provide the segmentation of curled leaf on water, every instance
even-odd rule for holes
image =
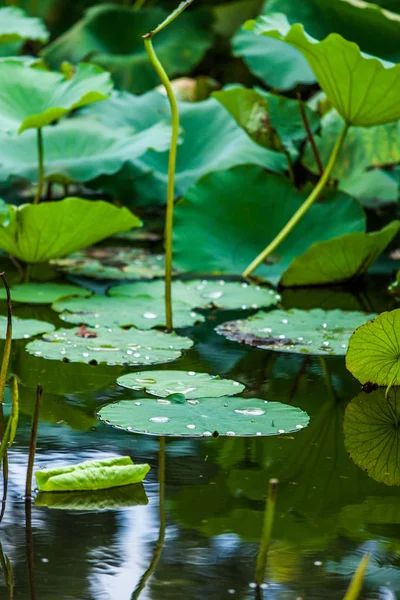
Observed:
[[[52,509],[74,511],[96,511],[116,510],[128,507],[148,504],[148,499],[142,483],[136,483],[107,489],[84,491],[54,492],[40,492],[35,498],[35,505],[39,507],[46,507]]]

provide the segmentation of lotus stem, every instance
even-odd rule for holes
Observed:
[[[287,237],[313,204],[321,195],[327,184],[332,173],[345,140],[349,125],[346,123],[337,139],[325,170],[322,176],[319,180],[317,184],[308,197],[271,243],[259,254],[245,270],[242,275],[245,278],[249,277],[253,271],[271,255]]]
[[[323,174],[324,170],[320,155],[312,132],[303,103],[301,97],[300,93],[297,93],[297,98],[298,100],[300,113],[307,136],[309,142],[312,150],[317,167],[320,176],[324,175]]]
[[[289,176],[289,178],[292,184],[295,185],[295,177],[294,172],[293,165],[289,151],[285,148],[283,148],[283,152],[286,158],[287,164],[287,169]]]
[[[30,500],[32,495],[32,481],[34,462],[35,455],[36,449],[37,435],[40,411],[41,404],[42,400],[43,392],[42,386],[39,384],[37,387],[36,395],[36,399],[33,416],[31,429],[31,433],[29,447],[28,464],[26,480],[25,495],[26,499]]]
[[[4,403],[4,395],[7,376],[9,362],[11,350],[12,338],[12,307],[10,291],[8,284],[5,277],[5,273],[3,271],[0,275],[1,278],[6,291],[7,299],[7,320],[6,337],[2,361],[0,372],[0,403]]]
[[[370,558],[370,554],[366,554],[361,560],[357,569],[352,579],[349,587],[343,600],[357,600],[361,592],[363,583],[369,562]]]
[[[274,521],[277,493],[278,479],[271,479],[269,482],[269,490],[266,508],[264,514],[264,520],[262,534],[255,572],[255,581],[258,587],[263,583],[271,537],[272,529]]]
[[[38,185],[33,204],[37,205],[40,201],[44,185],[44,163],[43,140],[42,129],[38,127],[37,132],[37,141],[38,163]]]
[[[142,8],[144,5],[146,1],[147,0],[136,0],[136,2],[134,2],[133,7],[134,10],[138,10]],[[126,2],[126,0],[125,0],[125,4]],[[130,0],[129,1],[130,3]]]

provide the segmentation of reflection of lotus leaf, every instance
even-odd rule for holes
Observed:
[[[148,504],[148,500],[142,483],[138,483],[105,490],[97,490],[89,492],[40,492],[35,499],[35,505],[41,507],[45,507],[53,509],[87,511],[94,511],[115,510],[127,507]]]

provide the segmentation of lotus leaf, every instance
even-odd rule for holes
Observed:
[[[400,271],[397,271],[396,279],[393,284],[389,287],[389,290],[393,295],[398,296],[400,295]]]
[[[10,289],[12,300],[13,302],[35,304],[50,304],[66,296],[76,296],[87,297],[91,295],[91,291],[87,289],[70,284],[60,283],[45,283],[27,283],[14,285]],[[6,294],[5,290],[0,290],[0,299],[6,299]]]
[[[291,26],[284,14],[276,13],[269,16],[262,16],[256,21],[248,21],[245,26],[247,30],[253,30],[256,34],[268,36],[285,42],[302,52],[309,63],[321,87],[348,125],[367,126],[376,125],[398,120],[400,116],[400,108],[396,100],[400,92],[400,65],[384,64],[376,58],[362,54],[357,44],[348,41],[338,34],[332,33],[322,41],[318,41],[306,34],[302,25],[298,23]]]
[[[193,308],[201,308],[244,309],[253,309],[275,305],[281,299],[274,289],[237,282],[220,280],[197,280],[179,281],[175,280],[172,284],[172,292],[174,300],[184,303]],[[147,296],[153,299],[159,299],[164,293],[164,281],[155,281],[153,282],[141,282],[130,284],[124,284],[112,287],[108,290],[109,296],[136,298],[140,296]]]
[[[196,437],[206,437],[214,435],[225,436],[268,436],[297,431],[308,425],[309,419],[308,415],[300,409],[288,405],[253,398],[249,399],[225,397],[202,398],[186,402],[184,396],[182,401],[173,395],[161,401],[154,399],[144,398],[137,401],[122,401],[104,406],[98,414],[100,418],[108,424],[134,432],[163,436]]]
[[[110,75],[94,65],[82,63],[78,65],[72,79],[66,79],[63,74],[37,69],[29,68],[20,63],[11,60],[0,62],[0,84],[2,91],[0,98],[0,129],[13,133],[20,133],[29,128],[40,128],[57,120],[72,110],[91,103],[106,99],[110,95],[112,87]]]
[[[400,338],[399,334],[400,328],[400,308],[390,312],[384,312],[371,321],[362,325],[355,331],[350,340],[349,347],[346,357],[346,365],[349,371],[363,384],[370,383],[382,386],[400,385]]]
[[[48,202],[37,205],[24,204],[19,206],[10,205],[10,220],[0,228],[0,248],[11,255],[28,263],[44,262],[65,256],[120,231],[126,231],[141,224],[139,220],[126,208],[118,208],[103,201],[90,201],[71,197],[58,202]]]
[[[336,310],[326,311],[319,309],[307,311],[293,309],[288,311],[276,310],[267,313],[260,311],[247,319],[227,322],[217,327],[217,332],[231,340],[268,350],[284,352],[300,353],[318,355],[345,355],[351,334],[356,328],[375,316],[355,311],[347,311]]]
[[[45,507],[53,509],[73,511],[95,511],[116,510],[128,507],[148,504],[148,499],[142,483],[138,483],[105,490],[82,491],[72,492],[40,492],[35,499],[35,505],[39,507]]]
[[[245,386],[236,381],[225,379],[205,373],[166,370],[160,371],[152,371],[138,372],[123,375],[117,379],[117,383],[121,386],[126,388],[145,392],[160,397],[166,397],[173,394],[183,394],[186,399],[190,399],[203,398],[206,393],[208,397],[217,397],[235,395],[240,393],[244,390]]]
[[[19,318],[14,316],[12,320],[12,340],[23,339],[25,340],[40,334],[53,331],[56,328],[50,323],[33,319],[27,319]],[[0,339],[6,339],[7,317],[4,316],[0,316]]]
[[[94,295],[90,298],[85,299],[73,298],[67,298],[53,304],[52,308],[61,313],[60,318],[66,322],[76,324],[84,323],[92,327],[97,325],[106,326],[116,326],[121,327],[134,326],[140,329],[150,329],[154,327],[165,327],[166,323],[165,314],[165,304],[163,298],[152,299],[147,296],[138,296],[133,299],[128,299],[124,296],[111,298],[99,295]],[[191,326],[198,322],[203,321],[204,317],[192,311],[187,304],[179,301],[174,302],[174,325],[178,328]]]
[[[48,40],[49,34],[43,23],[40,19],[27,16],[24,10],[13,6],[0,8],[0,44],[24,40],[33,40],[43,42]]]
[[[392,388],[386,398],[384,389],[378,389],[368,394],[363,391],[347,405],[343,423],[345,444],[346,448],[354,462],[361,468],[367,471],[368,475],[377,481],[391,486],[400,484],[400,446],[399,439],[400,431],[398,425],[400,417],[400,388]]]
[[[364,207],[375,209],[397,202],[399,195],[399,186],[395,178],[385,171],[380,169],[372,169],[372,170],[353,175],[340,181],[339,186],[340,190],[358,199]]]
[[[142,34],[154,29],[169,13],[159,8],[150,8],[133,11],[128,7],[123,7],[112,4],[103,3],[88,9],[83,19],[43,50],[42,55],[51,66],[57,67],[65,60],[75,63],[90,57],[90,61],[110,70],[118,87],[130,90],[135,93],[142,93],[154,87],[160,82],[148,60],[143,47]],[[212,44],[212,35],[208,27],[209,19],[203,11],[182,14],[177,22],[171,24],[162,36],[156,36],[154,40],[154,48],[169,76],[187,73],[201,60],[207,50]]]
[[[176,266],[183,271],[212,274],[224,273],[239,274],[279,232],[305,199],[305,194],[297,191],[285,177],[271,174],[256,166],[242,166],[226,171],[211,174],[205,177],[188,191],[182,203],[178,204],[175,211],[174,248]],[[304,253],[313,243],[330,239],[346,233],[365,231],[364,214],[358,202],[346,196],[336,194],[323,204],[313,205],[294,230],[281,244],[277,253],[271,255],[269,264],[260,266],[257,273],[275,284],[295,257]],[[246,197],[246,208],[242,203]]]
[[[346,234],[328,241],[316,243],[312,246],[302,255],[294,259],[289,267],[281,278],[281,285],[289,287],[294,286],[319,285],[344,282],[362,276],[396,236],[400,229],[400,221],[394,221],[380,231],[372,233],[358,233]]]
[[[86,461],[77,465],[60,467],[41,471],[36,471],[35,475],[37,484],[39,491],[44,492],[87,491],[106,489],[138,483],[142,481],[150,469],[148,464],[135,465],[130,457],[116,457],[107,459],[90,461]]]
[[[188,349],[194,344],[189,338],[178,336],[173,333],[168,334],[153,330],[149,331],[113,329],[100,327],[86,332],[92,336],[82,336],[79,328],[56,330],[53,334],[41,336],[43,337],[28,344],[25,349],[33,355],[52,360],[93,364],[124,365],[129,366],[159,364],[170,362],[180,357],[183,349]]]

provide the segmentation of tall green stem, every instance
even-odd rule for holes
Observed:
[[[356,600],[359,598],[362,588],[363,583],[368,566],[370,558],[370,554],[363,555],[363,557],[352,579],[349,587],[343,600]]]
[[[277,494],[278,479],[271,479],[269,483],[269,491],[266,508],[264,515],[264,519],[262,535],[260,542],[260,546],[257,561],[255,576],[255,581],[258,586],[263,583],[271,537],[272,530],[274,519]]]
[[[31,499],[32,486],[32,480],[37,437],[39,418],[43,392],[41,385],[37,385],[36,399],[32,421],[30,441],[29,448],[28,463],[26,480],[25,495],[26,499],[29,500]]]
[[[37,142],[38,164],[38,185],[36,193],[33,204],[38,204],[41,198],[44,184],[44,161],[43,144],[43,140],[42,129],[38,127],[37,132]]]
[[[320,196],[328,182],[333,170],[343,145],[349,126],[345,124],[337,140],[325,170],[322,176],[319,180],[317,184],[308,197],[280,232],[274,239],[252,262],[243,273],[243,277],[247,277],[276,250],[283,240],[287,237],[313,204]]]
[[[9,287],[6,280],[4,271],[0,274],[3,284],[6,290],[7,300],[7,322],[6,337],[2,361],[0,372],[0,403],[4,402],[4,394],[7,376],[9,362],[11,350],[12,336],[12,308],[10,292]]]

